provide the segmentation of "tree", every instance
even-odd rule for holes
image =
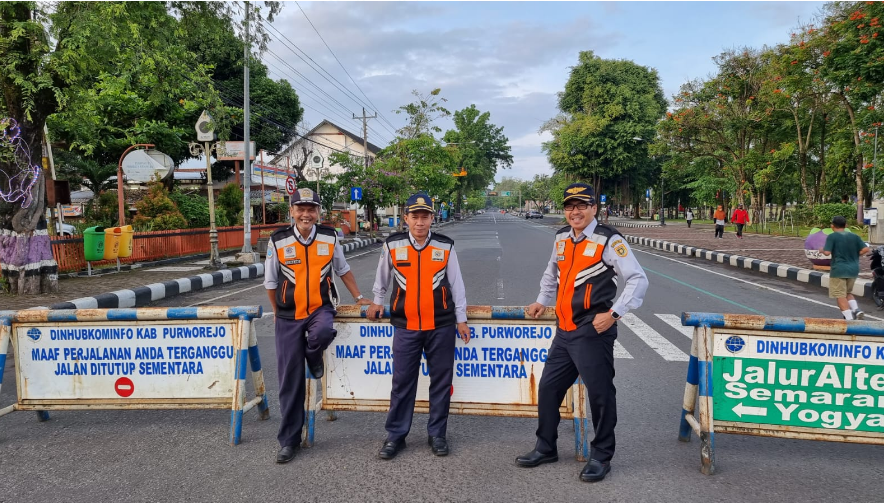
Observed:
[[[451,112],[442,105],[449,100],[440,96],[441,89],[437,88],[423,96],[417,89],[411,92],[418,99],[393,111],[397,114],[407,114],[407,124],[397,131],[398,135],[406,139],[413,139],[423,135],[431,135],[442,132],[442,129],[433,124],[437,119],[450,116]]]
[[[244,193],[236,184],[229,183],[220,191],[216,200],[217,206],[216,210],[218,214],[225,213],[227,222],[231,225],[243,225]]]
[[[402,177],[394,173],[383,170],[375,163],[366,166],[363,158],[339,152],[335,152],[329,156],[330,166],[341,165],[345,172],[338,176],[337,184],[340,190],[345,190],[350,194],[349,187],[362,187],[362,199],[360,203],[365,206],[367,220],[372,221],[378,208],[389,206],[397,202],[397,194],[401,193],[404,185]]]
[[[540,130],[550,132],[554,138],[543,146],[554,169],[592,182],[598,192],[605,179],[616,180],[626,175],[647,156],[646,145],[654,136],[656,123],[663,115],[667,106],[656,70],[625,60],[606,60],[594,55],[592,51],[581,51],[578,65],[572,68],[564,90],[559,96],[560,114],[546,123]]]
[[[137,229],[150,231],[183,229],[188,227],[188,223],[175,204],[169,196],[169,193],[161,182],[157,180],[148,183],[147,194],[136,203],[138,213],[133,220],[133,224]]]

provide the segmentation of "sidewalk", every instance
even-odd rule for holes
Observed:
[[[777,276],[826,287],[829,277],[827,271],[814,271],[804,252],[804,238],[745,233],[742,240],[735,235],[733,226],[727,226],[723,239],[715,239],[712,225],[694,225],[689,229],[685,223],[668,224],[662,227],[654,223],[625,219],[609,218],[609,224],[619,228],[632,243],[644,245],[708,259]],[[855,295],[860,295],[870,288],[866,285],[872,276],[869,260],[863,256],[860,261],[860,276],[855,288]]]
[[[59,308],[120,307],[140,307],[151,301],[210,286],[263,276],[263,259],[259,264],[218,270],[207,269],[209,262],[205,255],[199,255],[176,263],[140,267],[92,276],[59,275],[59,294],[11,295],[0,293],[0,310],[20,310],[40,306]],[[341,240],[346,253],[372,243],[368,238]],[[234,259],[234,253],[220,256],[221,262],[226,263]]]

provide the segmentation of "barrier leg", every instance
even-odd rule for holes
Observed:
[[[317,381],[313,377],[306,365],[305,368],[305,419],[304,428],[302,432],[302,447],[308,448],[313,446],[314,440],[316,417],[315,405],[316,401],[315,397]]]
[[[703,335],[703,328],[695,328],[691,347],[690,358],[687,371],[686,383],[683,401],[683,407],[679,429],[679,441],[688,442],[691,440],[691,433],[692,429],[686,417],[694,415],[698,394],[698,358],[697,356],[698,338]]]
[[[257,337],[254,323],[250,323],[251,326],[250,331],[248,352],[250,365],[256,397],[262,397],[258,407],[259,420],[266,420],[270,418],[270,413],[266,396],[266,390],[257,342]]]
[[[589,458],[589,441],[588,432],[592,431],[592,427],[587,416],[586,397],[586,388],[579,376],[572,388],[572,395],[574,416],[575,436],[575,457],[577,461],[587,461]]]
[[[4,375],[8,349],[11,337],[11,321],[6,318],[0,318],[0,389],[2,389],[3,377]],[[0,415],[1,416],[14,410],[14,407],[8,407],[1,410]]]
[[[712,391],[712,343],[713,329],[709,327],[703,327],[703,333],[699,335],[698,374],[699,408],[698,406],[701,446],[701,459],[702,463],[701,472],[707,475],[715,474],[714,453],[714,437]]]
[[[327,413],[326,420],[330,422],[333,421],[337,420],[337,415],[336,411],[330,410]]]
[[[242,427],[243,409],[245,405],[245,390],[246,368],[248,355],[249,333],[251,329],[251,321],[246,318],[240,318],[239,345],[236,352],[234,397],[232,403],[230,433],[229,438],[231,446],[240,444]]]

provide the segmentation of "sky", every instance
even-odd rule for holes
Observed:
[[[671,98],[683,83],[716,73],[712,58],[730,48],[770,46],[788,42],[791,31],[817,14],[824,2],[299,2],[287,2],[273,23],[272,40],[262,58],[274,79],[287,78],[302,98],[308,128],[325,119],[358,134],[362,123],[350,117],[361,115],[364,104],[369,115],[376,111],[384,118],[370,119],[369,141],[384,147],[405,120],[393,110],[414,100],[412,89],[425,94],[438,87],[452,112],[472,105],[491,114],[491,123],[503,127],[512,149],[513,167],[498,171],[498,181],[504,176],[526,179],[553,172],[540,146],[551,137],[539,134],[540,125],[557,114],[557,93],[562,91],[580,51],[588,50],[605,59],[626,59],[657,70],[665,97]],[[307,56],[329,73],[323,77],[295,55]],[[344,72],[309,22],[308,17],[350,76]],[[436,123],[444,130],[454,127],[451,120],[443,119]],[[336,87],[346,87],[354,95],[348,95]]]

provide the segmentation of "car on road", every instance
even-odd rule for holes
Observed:
[[[528,219],[542,219],[543,215],[539,212],[535,210],[531,210],[525,214],[525,218]]]
[[[57,235],[65,237],[71,237],[76,234],[76,230],[75,226],[69,224],[61,223],[56,221],[55,226],[56,224],[56,231]]]

